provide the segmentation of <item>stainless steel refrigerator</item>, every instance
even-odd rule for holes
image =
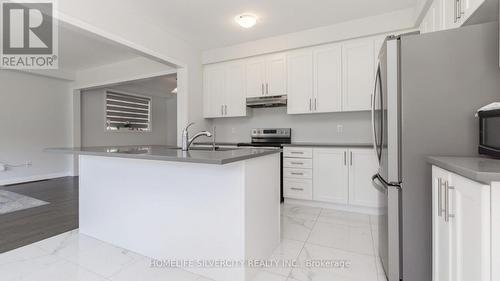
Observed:
[[[426,155],[477,155],[478,137],[478,122],[474,115],[476,109],[491,102],[500,101],[500,72],[498,64],[498,22],[426,34],[411,34],[388,37],[380,51],[376,82],[373,98],[372,118],[374,137],[374,146],[379,162],[379,171],[373,178],[375,188],[384,194],[383,198],[384,213],[379,221],[379,253],[386,275],[390,281],[400,280],[409,281],[432,281],[432,244],[431,167],[426,162]]]

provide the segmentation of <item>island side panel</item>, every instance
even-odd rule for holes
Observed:
[[[274,250],[280,243],[280,154],[273,154],[267,156],[246,160],[244,165],[245,173],[245,238],[246,250],[245,255],[247,260],[261,260],[268,259]],[[257,272],[256,268],[249,267],[246,273],[247,280],[250,280]]]
[[[244,260],[245,237],[244,232],[244,174],[243,161],[225,165],[217,165],[92,156],[80,156],[80,206],[80,233],[93,237],[155,259],[211,260]],[[213,270],[193,267],[185,269],[219,280],[244,280],[244,269]]]
[[[500,280],[500,267],[497,265],[500,265],[500,182],[493,182],[491,185],[491,240],[492,238],[491,245],[491,280]]]

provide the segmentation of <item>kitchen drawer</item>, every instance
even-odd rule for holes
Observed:
[[[296,147],[285,147],[283,153],[284,157],[301,158],[312,158],[312,148]]]
[[[283,168],[283,177],[286,178],[295,178],[308,179],[312,179],[312,169],[305,169],[287,168]]]
[[[300,158],[284,158],[283,161],[283,167],[288,168],[300,168],[311,169],[312,167],[312,159]]]
[[[289,198],[297,199],[312,200],[312,180],[308,179],[289,179],[287,178],[283,180],[283,187],[284,197]]]

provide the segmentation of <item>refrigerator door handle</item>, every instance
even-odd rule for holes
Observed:
[[[377,85],[381,82],[379,78],[380,78],[380,70],[381,72],[380,65],[380,60],[378,63],[373,92],[372,96],[371,109],[372,128],[373,140],[374,148],[377,158],[378,163],[380,166],[381,157],[381,153],[379,153],[379,150],[377,141],[377,137],[375,121],[375,113],[376,101],[377,93],[376,95],[377,89]]]
[[[374,184],[375,189],[383,193],[387,193],[388,189],[388,188],[381,179],[379,174],[376,174],[372,176],[372,181]]]

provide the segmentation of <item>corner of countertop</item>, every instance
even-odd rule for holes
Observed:
[[[430,164],[478,182],[489,184],[493,182],[500,182],[500,160],[481,156],[434,156],[430,155],[426,157],[426,161]]]

